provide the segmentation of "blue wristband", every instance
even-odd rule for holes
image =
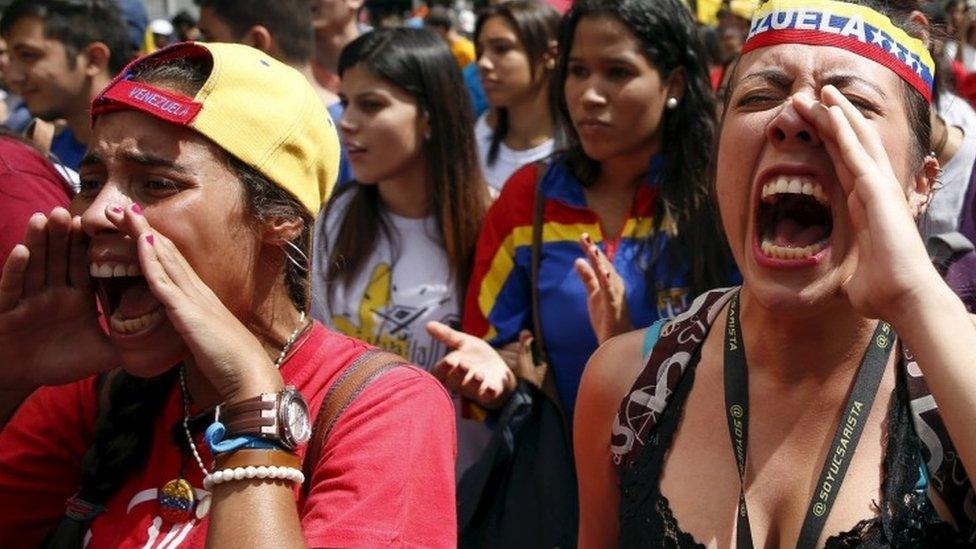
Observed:
[[[213,454],[224,453],[240,449],[274,449],[281,450],[282,448],[274,442],[260,437],[249,435],[244,435],[228,439],[224,439],[226,432],[226,427],[218,421],[212,424],[206,429],[204,437]]]

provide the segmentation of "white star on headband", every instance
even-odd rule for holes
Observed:
[[[904,61],[902,53],[902,48],[895,42],[889,39],[889,52],[899,60]]]
[[[880,30],[875,30],[871,29],[875,37],[872,39],[872,43],[882,48],[886,47],[884,44],[886,40],[883,34]]]

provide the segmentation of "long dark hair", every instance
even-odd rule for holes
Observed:
[[[176,366],[155,378],[139,378],[117,369],[99,380],[99,407],[94,429],[93,442],[82,458],[79,498],[94,505],[103,505],[115,494],[132,473],[145,465],[151,450],[156,418],[160,413],[177,378]],[[228,155],[227,161],[241,183],[243,196],[249,213],[257,226],[261,221],[275,217],[301,220],[304,225],[299,235],[288,245],[281,247],[285,256],[283,277],[290,299],[299,310],[307,310],[309,300],[308,257],[312,218],[299,201],[270,181],[255,169]],[[195,96],[206,80],[211,69],[209,60],[184,58],[166,61],[161,64],[135,67],[132,79],[173,89],[190,97]],[[52,548],[81,547],[85,531],[90,521],[65,516],[44,542],[44,547]]]
[[[677,70],[683,71],[685,79],[684,93],[677,107],[664,112],[661,131],[662,153],[666,161],[659,179],[654,228],[658,232],[665,218],[670,218],[677,230],[677,246],[671,246],[672,256],[668,258],[672,271],[684,264],[690,264],[692,270],[691,291],[695,294],[728,283],[731,260],[709,191],[708,169],[716,126],[714,100],[707,71],[706,57],[694,23],[688,10],[680,0],[577,0],[562,21],[559,34],[560,51],[553,83],[558,99],[559,123],[568,166],[584,186],[592,184],[600,174],[600,163],[586,156],[570,117],[563,89],[566,81],[570,50],[578,23],[584,18],[603,17],[615,19],[627,27],[640,44],[647,59],[666,79]],[[653,269],[647,268],[648,283],[653,275]]]
[[[453,56],[441,38],[427,30],[400,28],[375,30],[356,39],[342,50],[338,67],[340,76],[353,67],[359,66],[409,93],[429,119],[430,137],[424,141],[422,151],[427,163],[426,186],[429,209],[433,214],[460,297],[466,287],[481,221],[487,208],[488,198],[475,151],[472,112],[465,87]],[[329,261],[324,267],[326,301],[338,286],[349,284],[364,266],[381,235],[395,243],[397,236],[385,216],[377,187],[373,185],[350,184],[345,186],[332,200],[322,215],[329,217],[342,194],[351,193],[332,245],[329,238],[321,238],[321,261]]]
[[[547,3],[531,0],[513,0],[485,8],[480,14],[477,21],[474,34],[479,59],[482,54],[478,40],[483,26],[487,20],[493,17],[501,17],[517,36],[520,44],[528,59],[531,77],[537,86],[549,86],[548,77],[538,77],[535,70],[544,60],[552,42],[556,40],[560,18],[559,13]],[[496,162],[501,142],[506,138],[509,130],[508,109],[504,107],[494,108],[495,125],[487,157],[488,166]],[[550,116],[554,114],[550,108]]]

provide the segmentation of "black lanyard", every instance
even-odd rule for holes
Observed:
[[[844,478],[862,432],[885,370],[895,337],[889,325],[881,320],[874,333],[870,344],[862,359],[840,422],[837,428],[808,509],[796,546],[802,549],[815,547]],[[726,412],[731,441],[740,481],[736,544],[739,549],[753,548],[751,532],[744,492],[746,456],[748,436],[748,372],[739,316],[739,294],[735,293],[729,305],[725,338],[724,361],[724,377]]]

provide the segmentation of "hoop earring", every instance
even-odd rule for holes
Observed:
[[[302,263],[295,259],[289,251],[290,250],[283,250],[288,260],[298,268],[303,271],[308,271],[309,259],[307,254],[291,241],[286,241],[285,244],[295,251],[302,260]]]
[[[675,97],[669,97],[666,101],[666,107],[668,110],[672,110],[676,109],[679,103],[678,99]]]

